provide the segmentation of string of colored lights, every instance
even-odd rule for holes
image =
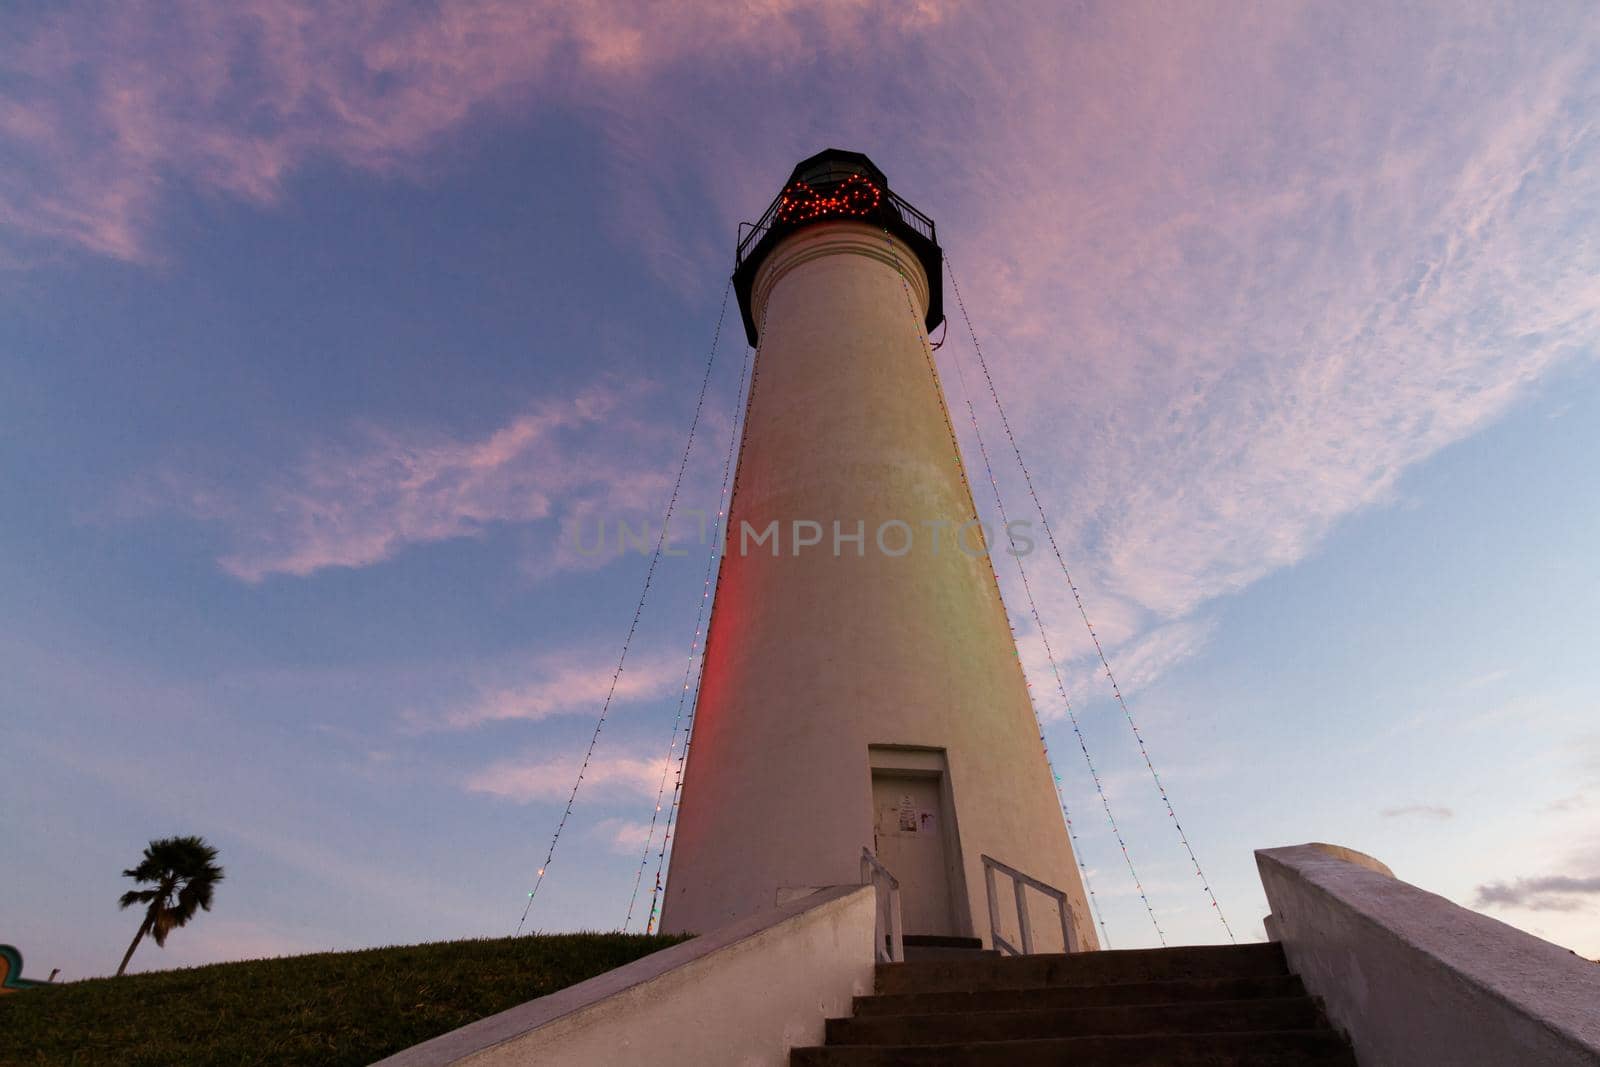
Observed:
[[[724,322],[732,285],[731,279],[723,293],[714,335],[699,391],[693,417],[664,516],[661,530],[648,566],[643,585],[602,707],[564,811],[554,832],[544,863],[539,867],[534,886],[530,892],[515,934],[520,935],[550,865],[601,733],[646,602],[664,547],[700,421]]]
[[[1002,404],[967,310],[955,275],[947,255],[944,262],[986,383],[1052,551],[1070,588],[1080,615],[1088,631],[1117,703],[1130,727],[1162,801],[1209,900],[1231,942],[1237,942],[1189,840],[1178,819],[1167,791],[1151,760],[1143,737],[1128,707],[1085,606],[1084,601],[1062,554]]]
[[[1013,554],[1030,613],[1044,649],[1057,689],[1114,837],[1117,842],[1137,892],[1145,906],[1161,945],[1166,945],[1164,933],[1136,869],[1115,817],[1064,683],[1059,665],[1042,619],[1021,554]],[[959,357],[952,357],[960,387],[1003,529],[1009,530],[1010,521],[969,391]],[[1059,796],[1062,785],[1061,775],[1055,774],[1056,787],[1092,908],[1098,903],[1082,856],[1082,850],[1064,798]],[[1110,948],[1109,937],[1102,915],[1096,912],[1106,947]],[[1046,741],[1041,727],[1041,742]]]
[[[703,596],[702,605],[702,614],[698,616],[672,730],[652,813],[649,829],[641,854],[641,860],[637,870],[622,931],[626,932],[631,924],[632,914],[637,902],[638,894],[653,842],[656,827],[661,813],[667,778],[670,772],[680,729],[694,661],[698,652],[704,601]],[[708,568],[707,583],[704,593],[709,594],[709,572]]]
[[[822,195],[804,181],[795,181],[780,196],[776,221],[788,224],[796,224],[828,217],[859,217],[868,215],[877,210],[882,200],[882,191],[877,185],[858,175],[853,174],[833,187],[830,195]]]
[[[689,703],[690,711],[684,730],[684,742],[680,749],[667,821],[660,845],[645,934],[653,933],[661,912],[661,899],[664,889],[662,879],[666,866],[669,844],[679,805],[689,751],[692,745],[700,686],[703,681],[710,636],[708,628],[705,648],[701,657],[701,672],[696,682],[694,695]],[[719,520],[725,517],[730,523],[732,509],[738,490],[738,464],[742,459],[749,429],[747,416],[741,423],[736,414],[736,426],[730,431],[730,451],[725,460],[724,483],[728,488],[727,502],[719,513]],[[747,414],[754,399],[760,366],[761,343],[765,340],[766,308],[764,304],[757,334],[757,344],[752,354],[747,348],[747,360],[749,388],[739,408]],[[716,581],[712,589],[711,605],[713,610],[722,575],[722,562],[726,557],[727,532],[720,524],[723,551],[718,564]],[[732,450],[734,436],[738,439],[737,454]],[[732,473],[732,483],[728,484],[730,469]]]
[[[1113,833],[1117,840],[1137,890],[1164,946],[1164,935],[1135,870],[1067,695],[1043,626],[1020,555],[1014,555],[1036,627],[1045,642],[1045,647],[1057,684]],[[1044,730],[1035,710],[1035,726],[1074,850],[1074,855],[1086,890],[1092,920],[1100,927],[1104,948],[1110,948],[1110,939],[1067,802],[1062,794],[1062,776],[1055,770]],[[970,496],[971,491],[960,456],[959,444],[938,384],[937,369],[933,361],[932,346],[923,330],[907,280],[902,272],[901,281],[914,326],[924,343],[924,352],[951,438],[959,472]],[[1009,520],[959,360],[955,362],[958,380],[1003,527],[1009,531]],[[1003,610],[1004,601],[991,553],[989,570]],[[1015,645],[1016,633],[1007,611],[1006,618]],[[1032,690],[1023,670],[1024,684]]]
[[[750,351],[747,347],[734,394],[735,408],[731,422],[718,499],[718,508],[703,581],[702,593],[672,731],[652,814],[623,928],[625,932],[630,924],[662,809],[666,786],[690,694],[696,660],[712,595],[712,585],[721,549],[726,540],[722,532],[735,449],[739,438],[745,383],[750,367]],[[671,814],[663,833],[662,848],[664,854]],[[652,893],[651,921],[653,921],[656,895]],[[688,743],[688,730],[683,728],[684,746]]]

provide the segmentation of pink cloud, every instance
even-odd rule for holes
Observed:
[[[1263,9],[1239,24],[1151,18],[1148,10],[1124,4],[1082,26],[1039,27],[1031,53],[1056,55],[1054,71],[1032,68],[1004,123],[980,132],[987,148],[968,155],[1026,165],[975,164],[967,184],[994,183],[1005,195],[954,201],[983,225],[941,225],[992,368],[1075,576],[1123,674],[1132,636],[1201,615],[1209,602],[1307,557],[1345,516],[1392,500],[1405,472],[1499,418],[1555,367],[1591,348],[1600,313],[1597,250],[1571,237],[1590,228],[1600,177],[1577,101],[1594,91],[1592,25],[1539,29],[1486,14],[1382,19],[1329,41],[1303,9]],[[1087,675],[1097,668],[1059,571],[1045,550],[1028,559],[1052,638]],[[976,399],[1015,519],[1032,510],[985,394]],[[958,313],[943,357],[945,383],[960,407],[956,359],[981,386]],[[1008,563],[999,572],[1013,607],[1025,601]],[[1040,656],[1028,662],[1037,692],[1050,686]],[[978,452],[963,417],[959,429],[969,458]],[[1002,97],[998,85],[972,88],[977,100]]]
[[[1214,619],[1188,618],[1154,625],[1121,644],[1107,646],[1123,696],[1132,697],[1175,666],[1189,660],[1204,649],[1215,631]],[[1112,696],[1103,667],[1083,633],[1080,621],[1064,618],[1061,630],[1051,629],[1051,647],[1061,668],[1061,681],[1075,709],[1094,699]],[[1034,704],[1044,722],[1066,722],[1066,711],[1038,631],[1030,625],[1018,629],[1018,649],[1033,690]]]
[[[158,24],[138,7],[108,18],[59,14],[12,50],[19,88],[0,113],[0,133],[24,164],[0,184],[0,225],[128,257],[147,255],[160,191],[174,180],[255,202],[270,202],[304,160],[324,155],[376,173],[418,173],[443,161],[436,147],[480,120],[579,104],[610,149],[606,174],[620,226],[662,277],[688,287],[723,263],[733,222],[758,212],[791,162],[826,141],[873,151],[905,195],[934,214],[1078,583],[1112,646],[1203,613],[1207,604],[1309,556],[1342,518],[1392,499],[1407,471],[1501,416],[1554,368],[1591,350],[1600,312],[1600,251],[1585,241],[1600,183],[1582,103],[1594,93],[1595,24],[1576,7],[1533,20],[1488,4],[1396,9],[1359,19],[1285,5],[1229,14],[1122,3],[1078,8],[917,5],[886,14],[861,3],[774,3],[734,8],[594,2],[539,9],[497,2],[437,9],[255,3]],[[366,466],[379,448],[326,456],[306,498],[280,497],[298,523],[228,557],[233,572],[249,578],[386,559],[401,545],[469,532],[490,521],[539,521],[543,487],[518,502],[479,483],[454,502],[437,479],[410,504],[330,505],[326,488],[389,476]],[[1060,581],[1040,587],[1046,619],[1074,662],[1084,655],[1074,610]],[[953,393],[952,361],[969,358],[959,320],[941,357]],[[1028,505],[1014,473],[1000,472],[1015,513]],[[664,159],[683,180],[657,180]]]
[[[596,714],[610,692],[613,708],[676,694],[685,682],[685,656],[634,651],[612,689],[617,669],[617,650],[611,649],[597,656],[586,650],[581,653],[550,653],[536,657],[528,676],[503,684],[481,686],[475,696],[439,711],[409,711],[405,717],[412,730],[465,729],[488,723],[517,720],[536,721],[568,714]]]
[[[0,229],[66,243],[131,261],[152,256],[152,227],[168,188],[176,183],[257,203],[272,203],[296,169],[313,158],[331,158],[380,174],[426,167],[425,154],[471,119],[492,112],[528,113],[543,106],[594,105],[601,90],[633,94],[667,67],[708,56],[743,54],[791,68],[828,41],[869,39],[874,26],[892,34],[937,24],[942,6],[928,1],[884,14],[853,0],[777,0],[736,6],[647,4],[618,0],[535,6],[503,0],[479,0],[439,8],[366,0],[331,7],[299,0],[258,0],[219,6],[192,0],[177,4],[129,3],[111,9],[55,11],[16,35],[3,59],[13,87],[0,103],[0,138],[21,164],[0,185]]]
[[[563,801],[570,795],[582,762],[582,752],[577,750],[556,756],[498,761],[468,776],[463,784],[468,792],[487,794],[518,803],[541,801]],[[584,771],[583,788],[591,797],[655,797],[667,760],[633,755],[595,756]]]
[[[310,449],[281,476],[263,485],[240,489],[214,487],[193,474],[170,470],[132,491],[124,511],[139,512],[172,505],[197,518],[221,523],[238,544],[218,561],[226,572],[254,583],[274,574],[306,576],[330,567],[366,567],[392,558],[405,547],[479,535],[495,524],[555,521],[569,525],[585,514],[614,523],[621,518],[637,524],[663,506],[671,482],[667,462],[640,464],[639,455],[666,455],[662,445],[678,432],[643,422],[636,407],[650,385],[594,386],[574,397],[544,401],[483,437],[464,439],[441,434],[368,427],[345,440]],[[573,538],[552,533],[540,572],[603,564],[608,557],[577,552]]]
[[[613,818],[602,820],[595,828],[595,832],[606,840],[611,851],[624,855],[639,856],[651,840],[657,840],[664,827],[664,818],[653,827],[648,821],[633,821]]]

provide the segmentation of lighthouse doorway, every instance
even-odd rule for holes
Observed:
[[[874,767],[872,774],[874,814],[874,850],[879,861],[899,880],[904,932],[911,935],[965,936],[967,923],[960,921],[954,903],[963,896],[954,891],[959,874],[958,846],[947,802],[946,780],[942,768]],[[927,753],[938,757],[937,762],[942,765],[942,753]]]

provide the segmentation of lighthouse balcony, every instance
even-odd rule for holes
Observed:
[[[749,343],[754,346],[759,340],[750,297],[759,265],[787,236],[805,227],[823,222],[854,221],[876,226],[909,246],[928,278],[930,297],[924,326],[932,332],[942,320],[942,254],[932,219],[889,188],[884,174],[865,154],[829,149],[799,163],[782,190],[756,222],[739,224],[733,279]]]

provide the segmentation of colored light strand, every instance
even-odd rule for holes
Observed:
[[[671,802],[658,854],[646,934],[652,933],[661,914],[664,889],[663,878],[676,814],[680,806],[687,759],[693,742],[693,731],[711,636],[708,625],[705,648],[701,657],[701,670],[690,705],[690,713],[684,728],[684,742],[680,749]],[[747,351],[749,389],[739,407],[746,415],[730,433],[730,453],[725,459],[724,484],[728,485],[729,470],[733,474],[726,505],[721,511],[731,525],[731,514],[738,490],[738,472],[749,430],[748,412],[753,402],[759,373],[761,345],[764,341],[767,308],[764,303],[757,334],[757,345],[753,352]],[[724,529],[722,537],[723,551],[716,570],[716,581],[712,588],[711,609],[714,615],[716,595],[720,588],[723,566],[726,560],[727,533]],[[732,449],[733,437],[738,439],[737,454]]]
[[[643,585],[602,708],[565,808],[552,837],[545,861],[538,870],[534,887],[530,892],[515,934],[520,934],[551,864],[559,839],[572,812],[573,805],[603,728],[651,587],[656,570],[662,555],[672,516],[675,509],[701,417],[724,322],[732,284],[731,279],[723,293],[714,335],[698,395],[695,410],[655,548],[649,563]]]
[[[1144,904],[1162,945],[1166,944],[1164,933],[1134,865],[1112,810],[1100,776],[1087,746],[1085,737],[1066,690],[1059,666],[1041,617],[1021,555],[1013,554],[1031,617],[1042,643],[1056,686],[1107,819],[1110,830],[1118,844],[1136,890]],[[992,491],[1003,529],[1009,530],[1009,518],[959,359],[952,356],[964,401]],[[1081,847],[1065,799],[1061,796],[1062,778],[1054,770],[1052,761],[1051,769],[1064,817],[1095,916],[1100,926],[1106,949],[1110,947],[1110,941],[1102,913],[1096,907],[1098,901],[1083,860]],[[1047,740],[1041,723],[1040,739],[1049,761]]]
[[[779,198],[776,221],[783,223],[800,223],[828,217],[860,217],[869,215],[881,205],[883,191],[874,183],[857,174],[853,174],[834,186],[830,196],[819,193],[804,181],[796,181],[786,188]]]
[[[974,329],[949,259],[946,255],[944,263],[989,391],[1053,553],[1071,590],[1080,615],[1091,638],[1116,700],[1137,742],[1141,755],[1213,909],[1232,943],[1237,941],[1171,803],[1167,790],[1154,767],[1142,735],[1128,707],[1085,606],[1084,601],[1062,554],[1006,414]]]
[[[1136,888],[1148,911],[1161,943],[1165,945],[1165,938],[1131,860],[1061,679],[1056,660],[1048,642],[1020,555],[1014,555],[1036,626],[1045,642],[1045,649],[1060,692],[1113,833],[1121,849]],[[1035,723],[1042,749],[1073,848],[1074,857],[1083,880],[1092,920],[1100,927],[1104,948],[1110,948],[1110,939],[1067,803],[1061,792],[1063,779],[1055,770],[1043,726],[1034,707]],[[925,334],[907,281],[902,272],[901,279],[915,329],[924,342],[924,352],[950,435],[959,473],[971,500],[971,487],[967,480],[958,441],[945,404],[932,354],[933,349]],[[1009,520],[959,360],[955,364],[960,387],[1004,529],[1009,529]],[[1003,612],[1004,599],[990,553],[989,571]],[[1006,622],[1015,646],[1016,632],[1006,611]],[[1026,688],[1032,690],[1025,671],[1021,671]]]
[[[719,491],[717,515],[703,580],[702,597],[698,607],[695,627],[678,701],[675,718],[651,819],[623,928],[628,930],[654,840],[656,826],[660,818],[666,786],[690,694],[697,654],[701,651],[701,640],[710,604],[713,580],[720,555],[719,547],[726,544],[725,535],[718,541],[726,513],[729,485],[732,473],[734,452],[738,439],[745,382],[750,368],[750,355],[747,347],[734,395],[735,409],[732,418]],[[647,932],[655,917],[657,891],[653,890]],[[661,842],[663,858],[671,820],[670,812]],[[683,727],[685,752],[688,744],[688,729]],[[678,788],[674,785],[674,803]],[[655,884],[660,885],[660,871]]]

